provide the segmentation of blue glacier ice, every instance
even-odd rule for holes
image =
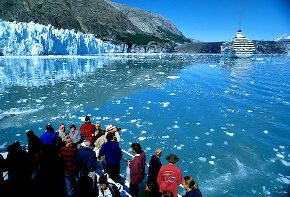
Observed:
[[[27,23],[25,22],[11,22],[0,20],[0,52],[4,55],[80,55],[95,54],[114,53],[127,52],[127,44],[114,44],[110,42],[106,42],[101,40],[97,38],[92,34],[84,34],[80,32],[76,32],[75,30],[59,29],[56,28],[51,25],[47,25],[47,26],[32,22]]]

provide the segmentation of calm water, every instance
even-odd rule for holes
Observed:
[[[181,158],[177,164],[183,169],[183,175],[190,175],[194,176],[204,196],[289,196],[290,188],[290,56],[261,56],[243,60],[230,60],[222,59],[218,56],[204,55],[180,55],[121,55],[90,57],[38,57],[0,58],[0,148],[4,148],[16,139],[26,144],[26,131],[31,128],[39,135],[43,132],[46,124],[51,123],[56,129],[63,121],[67,126],[73,122],[79,127],[87,114],[91,115],[93,123],[100,121],[103,126],[113,124],[121,127],[122,148],[128,151],[131,142],[139,142],[146,152],[148,161],[157,146],[164,148],[163,163],[166,163],[165,156],[170,153],[175,153]]]

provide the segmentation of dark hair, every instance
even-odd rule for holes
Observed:
[[[47,124],[49,125],[46,125],[46,130],[49,131],[54,131],[54,129],[51,124]]]
[[[173,193],[169,190],[164,190],[162,193],[162,197],[174,197]]]
[[[76,130],[76,127],[73,123],[72,125],[71,123],[70,128],[75,128]]]
[[[98,180],[99,184],[108,184],[107,179],[107,177],[103,175],[101,176],[100,176]]]
[[[138,143],[133,143],[132,142],[131,147],[135,153],[136,152],[138,154],[140,154],[142,152],[142,148],[140,144]]]
[[[88,116],[86,116],[85,119],[86,123],[88,121],[90,121],[90,117]]]
[[[108,132],[106,136],[107,141],[112,141],[114,139],[115,135],[114,133]]]

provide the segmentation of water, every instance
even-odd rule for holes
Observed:
[[[176,153],[181,160],[176,164],[181,167],[184,175],[190,175],[195,178],[204,196],[289,196],[290,186],[290,56],[259,56],[244,60],[240,59],[232,60],[222,59],[217,55],[188,55],[184,54],[152,55],[117,55],[86,57],[0,57],[0,147],[4,148],[16,139],[26,144],[26,130],[31,129],[40,136],[46,124],[51,123],[56,129],[63,121],[67,126],[73,122],[79,127],[87,114],[91,114],[93,123],[100,121],[103,128],[110,123],[121,127],[121,148],[129,150],[131,142],[139,142],[146,152],[148,161],[156,146],[164,148],[162,162],[166,163],[164,157],[170,153]]]

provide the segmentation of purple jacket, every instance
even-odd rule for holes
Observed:
[[[132,162],[129,167],[130,167],[130,180],[132,184],[137,185],[143,181],[145,173],[145,168],[146,156],[144,152],[135,155]]]

